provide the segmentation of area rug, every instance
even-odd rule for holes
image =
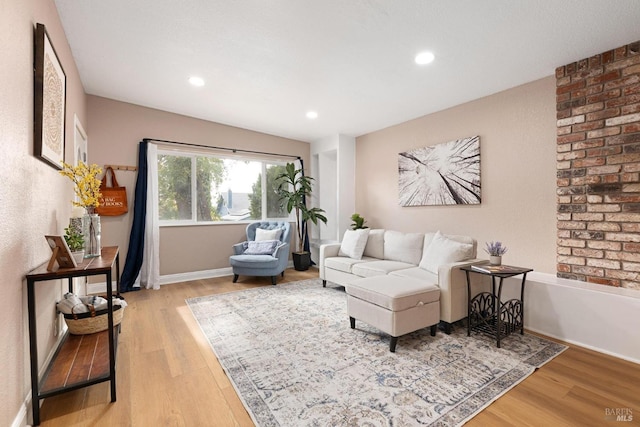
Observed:
[[[502,348],[498,349],[494,340],[482,333],[467,337],[465,328],[458,326],[450,336],[440,331],[432,338],[428,328],[399,338],[396,353],[389,352],[389,337],[364,323],[356,321],[356,329],[351,329],[346,311],[346,296],[344,289],[330,284],[325,289],[318,278],[293,283],[189,299],[187,303],[254,422],[258,426],[455,426],[463,424],[542,365],[565,350],[565,346],[531,335],[514,334],[502,340]]]

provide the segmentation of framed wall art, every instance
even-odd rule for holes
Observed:
[[[480,136],[474,136],[399,153],[398,167],[399,173],[399,202],[401,206],[451,205],[462,204],[481,204],[480,159]]]
[[[64,159],[65,145],[66,84],[66,76],[44,25],[39,23],[36,25],[35,40],[35,47],[34,104],[34,155],[56,169],[62,169],[61,163]]]

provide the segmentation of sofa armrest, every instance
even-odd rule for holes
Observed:
[[[321,279],[325,280],[325,273],[324,262],[325,258],[338,256],[339,251],[340,247],[340,243],[334,243],[330,244],[324,244],[320,246],[319,253],[319,275]]]
[[[244,243],[246,243],[247,242],[243,242],[233,245],[234,256],[235,255],[239,255],[243,254],[244,250]]]
[[[486,263],[486,260],[478,259],[473,259],[464,261],[440,265],[438,271],[438,283],[441,293],[441,319],[451,323],[466,317],[468,305],[466,275],[464,271],[460,270],[460,267]],[[475,295],[485,287],[482,275],[472,274],[470,277],[472,288],[472,294]]]

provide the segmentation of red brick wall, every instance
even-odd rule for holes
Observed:
[[[557,181],[558,217],[557,277],[567,278],[613,286],[640,289],[640,41],[560,67],[556,69],[557,87],[556,93],[557,111]]]

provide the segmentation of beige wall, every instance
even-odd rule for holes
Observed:
[[[197,119],[94,96],[88,96],[89,133],[89,162],[98,164],[137,165],[138,142],[145,138],[153,138],[213,146],[279,153],[300,156],[308,166],[310,147],[307,143]],[[225,224],[210,226],[162,227],[160,233],[160,275],[173,274],[229,267],[228,258],[232,253],[231,246],[235,243],[244,240],[246,224]],[[118,183],[127,187],[131,213],[117,217],[102,217],[102,245],[120,245],[122,252],[122,260],[125,259],[132,219],[133,197],[136,172],[117,171]]]
[[[0,269],[2,275],[2,301],[0,307],[0,389],[0,425],[11,425],[30,389],[29,361],[25,273],[48,260],[51,252],[44,239],[44,234],[62,234],[71,210],[72,185],[54,169],[33,156],[33,44],[35,23],[44,23],[67,76],[66,140],[66,160],[73,159],[73,134],[74,112],[83,121],[85,117],[85,101],[83,89],[53,2],[49,0],[3,1],[0,7],[0,39],[2,43],[3,60],[0,66],[0,144],[3,154],[3,166],[0,170],[0,202],[2,213],[0,217]],[[55,301],[60,295],[62,285],[56,281],[37,285],[37,300],[40,354],[42,359],[47,355],[54,342],[52,325],[55,314]]]
[[[449,109],[359,137],[356,146],[356,211],[366,218],[370,226],[405,231],[431,231],[440,230],[445,233],[470,235],[477,239],[481,248],[487,240],[500,240],[508,246],[509,252],[502,258],[505,263],[531,267],[538,271],[555,274],[556,234],[556,155],[555,78],[549,77]],[[482,204],[473,206],[445,206],[401,207],[398,203],[398,153],[420,147],[432,145],[474,135],[480,135],[481,162]],[[479,256],[486,258],[486,254],[479,250]]]

